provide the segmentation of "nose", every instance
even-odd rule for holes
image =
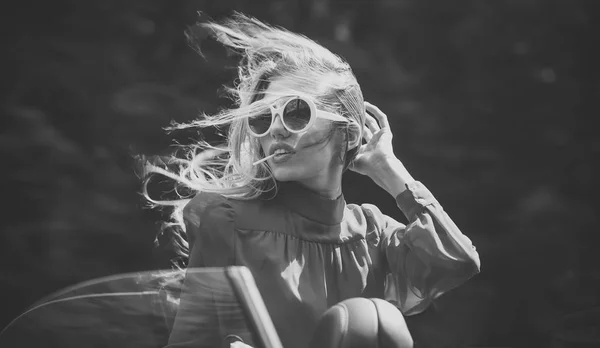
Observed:
[[[284,126],[282,122],[280,113],[278,112],[274,115],[274,119],[270,129],[270,133],[273,138],[284,138],[289,137],[290,133]]]

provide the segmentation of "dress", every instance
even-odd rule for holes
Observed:
[[[320,315],[334,304],[351,297],[379,297],[392,302],[406,315],[417,314],[426,309],[433,299],[463,283],[480,271],[479,256],[469,238],[462,234],[427,188],[419,182],[412,182],[396,199],[397,205],[410,221],[405,225],[382,213],[376,206],[369,204],[346,204],[343,195],[335,199],[326,199],[294,183],[280,183],[277,195],[273,199],[236,200],[210,193],[200,193],[184,208],[184,216],[190,247],[189,267],[222,267],[232,265],[244,265],[250,269],[285,348],[306,348]],[[176,344],[191,339],[178,329],[176,320],[170,341],[172,347],[185,346]]]

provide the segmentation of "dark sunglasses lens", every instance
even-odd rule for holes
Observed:
[[[262,134],[266,133],[269,129],[271,124],[271,112],[266,113],[251,117],[248,120],[249,126],[252,132],[258,134]]]
[[[294,131],[299,131],[304,129],[308,124],[310,120],[311,115],[311,111],[309,105],[305,100],[299,99],[294,99],[287,104],[283,112],[283,121],[288,128]]]

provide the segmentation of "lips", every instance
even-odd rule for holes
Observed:
[[[276,153],[279,155],[280,153],[283,154],[291,154],[295,153],[294,148],[291,146],[287,144],[283,143],[275,143],[270,146],[269,151],[269,155],[272,155]]]

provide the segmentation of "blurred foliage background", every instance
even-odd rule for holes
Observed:
[[[211,0],[45,1],[23,0],[1,10],[2,34],[0,154],[3,159],[0,182],[3,201],[0,241],[0,286],[4,295],[0,312],[0,328],[39,297],[80,281],[116,273],[159,268],[167,265],[152,248],[160,215],[144,208],[131,154],[163,154],[176,140],[192,142],[199,134],[164,134],[162,126],[195,118],[199,110],[211,112],[229,104],[217,91],[235,76],[234,60],[215,48],[207,51],[206,61],[187,46],[183,31],[197,20],[197,10],[217,19],[238,10],[273,24],[305,34],[346,58],[353,67],[366,97],[387,113],[395,133],[395,151],[413,174],[433,191],[448,213],[477,247],[482,259],[482,272],[467,284],[440,298],[428,312],[406,319],[419,347],[590,347],[600,342],[600,254],[597,250],[599,170],[591,158],[598,158],[600,143],[593,121],[598,115],[599,80],[598,21],[600,2],[589,0],[360,0],[271,0],[267,1]],[[374,202],[386,213],[401,219],[392,199],[367,179],[350,173],[343,179],[347,202]]]

